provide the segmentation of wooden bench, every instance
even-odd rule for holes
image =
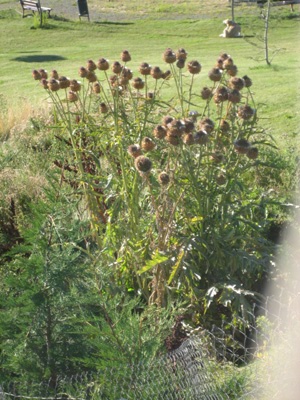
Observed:
[[[40,14],[44,12],[48,13],[48,17],[50,17],[50,13],[52,9],[48,7],[42,7],[40,3],[40,1],[22,0],[20,0],[20,3],[22,8],[23,18],[27,16],[29,11],[30,14],[35,14],[33,13],[37,12]]]

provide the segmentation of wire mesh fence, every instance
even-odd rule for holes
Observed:
[[[294,352],[294,348],[290,346],[287,320],[291,320],[300,336],[299,310],[292,305],[299,303],[300,293],[296,291],[287,296],[282,294],[278,297],[269,297],[264,307],[256,305],[245,313],[244,319],[231,323],[225,322],[220,326],[215,326],[210,330],[199,330],[183,341],[180,347],[151,361],[143,361],[130,365],[120,365],[116,368],[103,368],[94,373],[83,372],[69,377],[62,377],[40,382],[5,382],[0,385],[0,400],[21,399],[60,400],[64,399],[89,400],[95,399],[112,400],[213,400],[233,399],[290,400],[282,397],[282,388],[293,385],[285,360]],[[299,340],[299,336],[293,339]]]

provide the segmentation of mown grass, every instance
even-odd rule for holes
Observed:
[[[134,71],[141,61],[147,61],[158,66],[162,64],[161,55],[166,47],[178,48],[183,46],[189,53],[189,58],[196,58],[202,63],[203,69],[196,81],[200,89],[207,81],[207,73],[214,64],[219,54],[224,51],[232,55],[239,69],[241,75],[247,74],[254,81],[253,90],[264,126],[280,140],[282,136],[293,139],[293,145],[298,148],[299,142],[297,133],[300,125],[300,120],[298,108],[299,80],[297,75],[299,62],[299,22],[300,16],[298,12],[291,13],[287,7],[277,7],[273,9],[269,35],[269,49],[272,62],[271,66],[267,66],[264,60],[264,51],[262,38],[264,29],[264,20],[260,18],[258,9],[248,6],[236,7],[236,19],[242,25],[243,39],[223,39],[218,36],[223,30],[222,19],[230,16],[230,9],[227,2],[204,2],[200,9],[193,0],[187,9],[186,5],[179,1],[164,3],[159,1],[143,2],[143,6],[136,1],[123,3],[115,2],[104,2],[100,7],[95,1],[89,1],[90,8],[102,12],[113,9],[114,14],[125,9],[128,20],[101,20],[89,23],[71,19],[67,20],[54,13],[54,19],[49,19],[44,29],[33,29],[33,18],[22,19],[15,9],[0,11],[0,33],[3,38],[0,55],[1,69],[0,86],[3,99],[11,108],[25,101],[35,105],[41,105],[44,98],[44,91],[31,79],[31,72],[33,68],[57,69],[60,74],[78,79],[78,68],[90,58],[96,60],[102,56],[111,60],[118,59],[121,51],[126,48],[133,54],[130,66]],[[139,20],[133,18],[143,11],[148,18]],[[155,19],[158,11],[163,19]],[[186,12],[194,17],[185,18]],[[200,12],[201,18],[195,18]]]

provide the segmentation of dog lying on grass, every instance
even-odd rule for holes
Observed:
[[[231,20],[227,19],[222,22],[227,25],[226,26],[222,34],[218,35],[221,37],[229,38],[240,37],[241,35],[241,29],[240,25]]]

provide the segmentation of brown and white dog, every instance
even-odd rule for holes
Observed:
[[[222,22],[227,25],[226,26],[222,34],[218,35],[221,37],[229,38],[240,37],[241,35],[241,29],[240,25],[231,20],[227,19]]]

